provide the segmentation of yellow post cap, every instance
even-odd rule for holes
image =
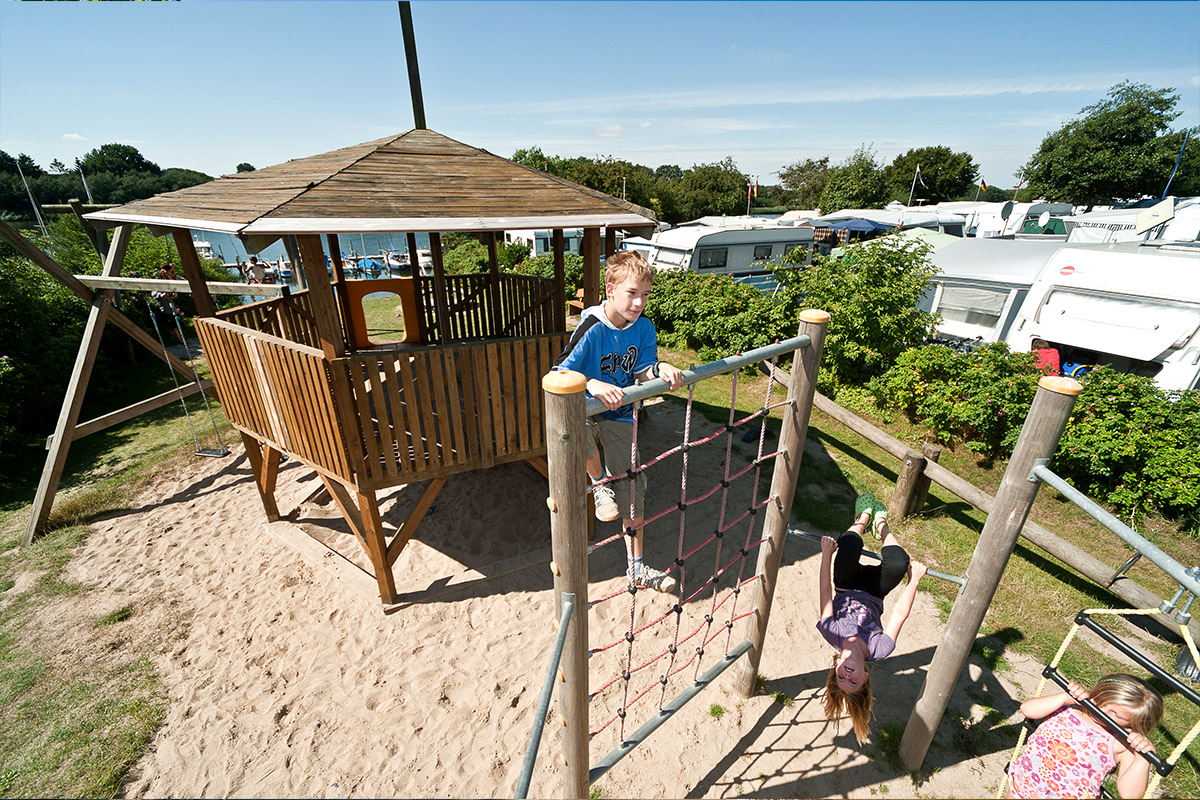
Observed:
[[[543,390],[554,394],[563,395],[579,393],[585,391],[587,379],[583,374],[575,371],[555,369],[547,373],[542,380],[542,386]]]
[[[828,311],[816,309],[807,309],[801,312],[800,317],[802,321],[818,324],[828,323],[831,317]]]
[[[1039,381],[1039,387],[1061,394],[1073,396],[1077,396],[1082,392],[1082,387],[1080,383],[1072,378],[1060,376],[1048,376],[1042,377]]]

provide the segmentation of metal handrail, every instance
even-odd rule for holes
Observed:
[[[1129,527],[1049,469],[1045,459],[1037,459],[1027,479],[1032,482],[1041,481],[1049,485],[1120,538],[1178,582],[1180,586],[1200,598],[1200,582],[1193,573],[1185,568],[1175,559]]]
[[[811,346],[811,338],[807,335],[800,335],[777,343],[748,351],[742,354],[731,356],[690,369],[683,370],[684,380],[681,386],[687,386],[706,379],[729,373],[747,366],[807,347]],[[625,388],[623,394],[624,402],[631,403],[647,399],[664,393],[669,390],[669,384],[663,379],[660,378]],[[599,398],[588,398],[586,406],[586,415],[590,417],[607,409]]]
[[[551,659],[545,677],[519,778],[515,788],[514,800],[524,800],[527,796],[529,786],[540,743],[541,730],[544,726],[556,675],[564,647],[567,630],[572,617],[575,604],[575,595],[571,593],[562,593],[562,609]]]

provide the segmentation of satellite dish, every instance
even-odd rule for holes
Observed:
[[[1004,205],[1001,210],[1000,215],[1003,220],[1007,221],[1013,210],[1015,204],[1011,201],[1007,201]]]
[[[1157,226],[1170,220],[1174,217],[1174,197],[1169,197],[1156,204],[1139,212],[1135,219],[1135,233],[1139,235]]]
[[[1037,220],[1038,226],[1044,229],[1050,220],[1051,216],[1049,211],[1043,211],[1039,216]]]

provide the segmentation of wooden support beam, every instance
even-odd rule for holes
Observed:
[[[278,469],[279,452],[242,431],[241,435],[247,457],[250,463],[256,486],[260,495],[268,521],[273,523],[281,518],[274,493]]]
[[[448,303],[441,241],[439,233],[429,233],[430,248],[433,261],[433,279],[435,307],[435,316],[437,323],[437,340],[439,344],[449,344],[452,338],[450,329]]]
[[[553,330],[557,332],[566,331],[565,262],[565,239],[563,229],[557,228],[552,231],[554,273]]]
[[[183,398],[190,397],[202,391],[210,391],[213,385],[209,379],[201,379],[200,383],[193,382],[176,389],[172,389],[142,401],[79,424],[75,427],[73,438],[76,440],[109,428],[140,415],[169,404]]]
[[[35,496],[30,517],[23,536],[22,545],[27,546],[31,543],[35,533],[43,527],[48,518],[61,477],[76,425],[105,324],[112,308],[112,290],[106,290],[101,296],[94,295],[84,333],[49,449],[49,453]],[[103,271],[105,275],[115,275],[120,272],[132,232],[132,224],[118,226],[109,250]]]
[[[922,455],[910,450],[905,454],[888,508],[889,519],[894,521],[904,519],[911,513],[911,509],[915,501],[915,495],[919,481],[924,472],[926,458]]]
[[[353,326],[351,322],[351,311],[348,297],[344,288],[345,281],[344,264],[341,258],[340,244],[337,234],[328,234],[327,239],[334,276],[335,296],[337,301],[343,333],[352,350],[368,347],[369,343],[359,343],[354,340]]]
[[[102,289],[153,291],[170,291],[191,293],[192,289],[191,284],[184,280],[169,280],[160,278],[112,277],[85,275],[75,275],[78,281],[93,290]],[[234,282],[209,282],[205,284],[210,294],[225,295],[241,295],[273,298],[282,295],[285,287],[278,284],[245,284]]]
[[[413,535],[447,481],[447,476],[441,476],[433,479],[428,483],[414,507],[387,548],[386,558],[389,569]]]
[[[172,235],[178,251],[184,274],[191,289],[191,293],[197,310],[197,315],[201,317],[211,317],[216,315],[216,307],[208,288],[204,274],[189,230],[177,228],[172,230]]]
[[[309,282],[310,291],[309,295],[324,357],[328,360],[344,356],[346,352],[346,344],[338,318],[335,300],[325,261],[325,254],[318,234],[308,234],[297,237],[304,269]]]
[[[74,213],[87,237],[100,257],[102,261],[106,258],[107,244],[107,239],[103,231],[97,229],[83,215],[88,212],[79,199],[69,199],[68,208]],[[42,210],[49,210],[44,205]]]
[[[358,492],[358,504],[362,518],[367,554],[373,566],[381,600],[386,604],[395,603],[398,598],[391,566],[387,559],[387,547],[377,499],[374,491]]]
[[[490,319],[487,328],[490,338],[497,336],[501,327],[500,306],[500,282],[497,238],[494,230],[486,233],[489,262],[489,275],[490,285],[488,293],[488,311]]]
[[[582,299],[584,308],[591,306],[600,301],[603,292],[600,255],[601,245],[600,228],[586,228],[584,232],[582,247],[583,270],[582,285],[584,292]]]

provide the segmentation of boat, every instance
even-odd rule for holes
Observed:
[[[214,252],[210,242],[198,239],[193,236],[193,246],[198,257],[205,260],[224,260]]]
[[[805,253],[804,264],[811,262],[814,233],[812,226],[781,225],[777,220],[748,216],[721,217],[712,216],[701,218],[670,229],[654,233],[650,241],[648,261],[655,269],[667,271],[689,270],[702,274],[725,274],[769,293],[779,288],[771,270],[780,265],[781,258],[799,246]],[[645,249],[641,244],[626,241],[623,246],[627,249]]]

